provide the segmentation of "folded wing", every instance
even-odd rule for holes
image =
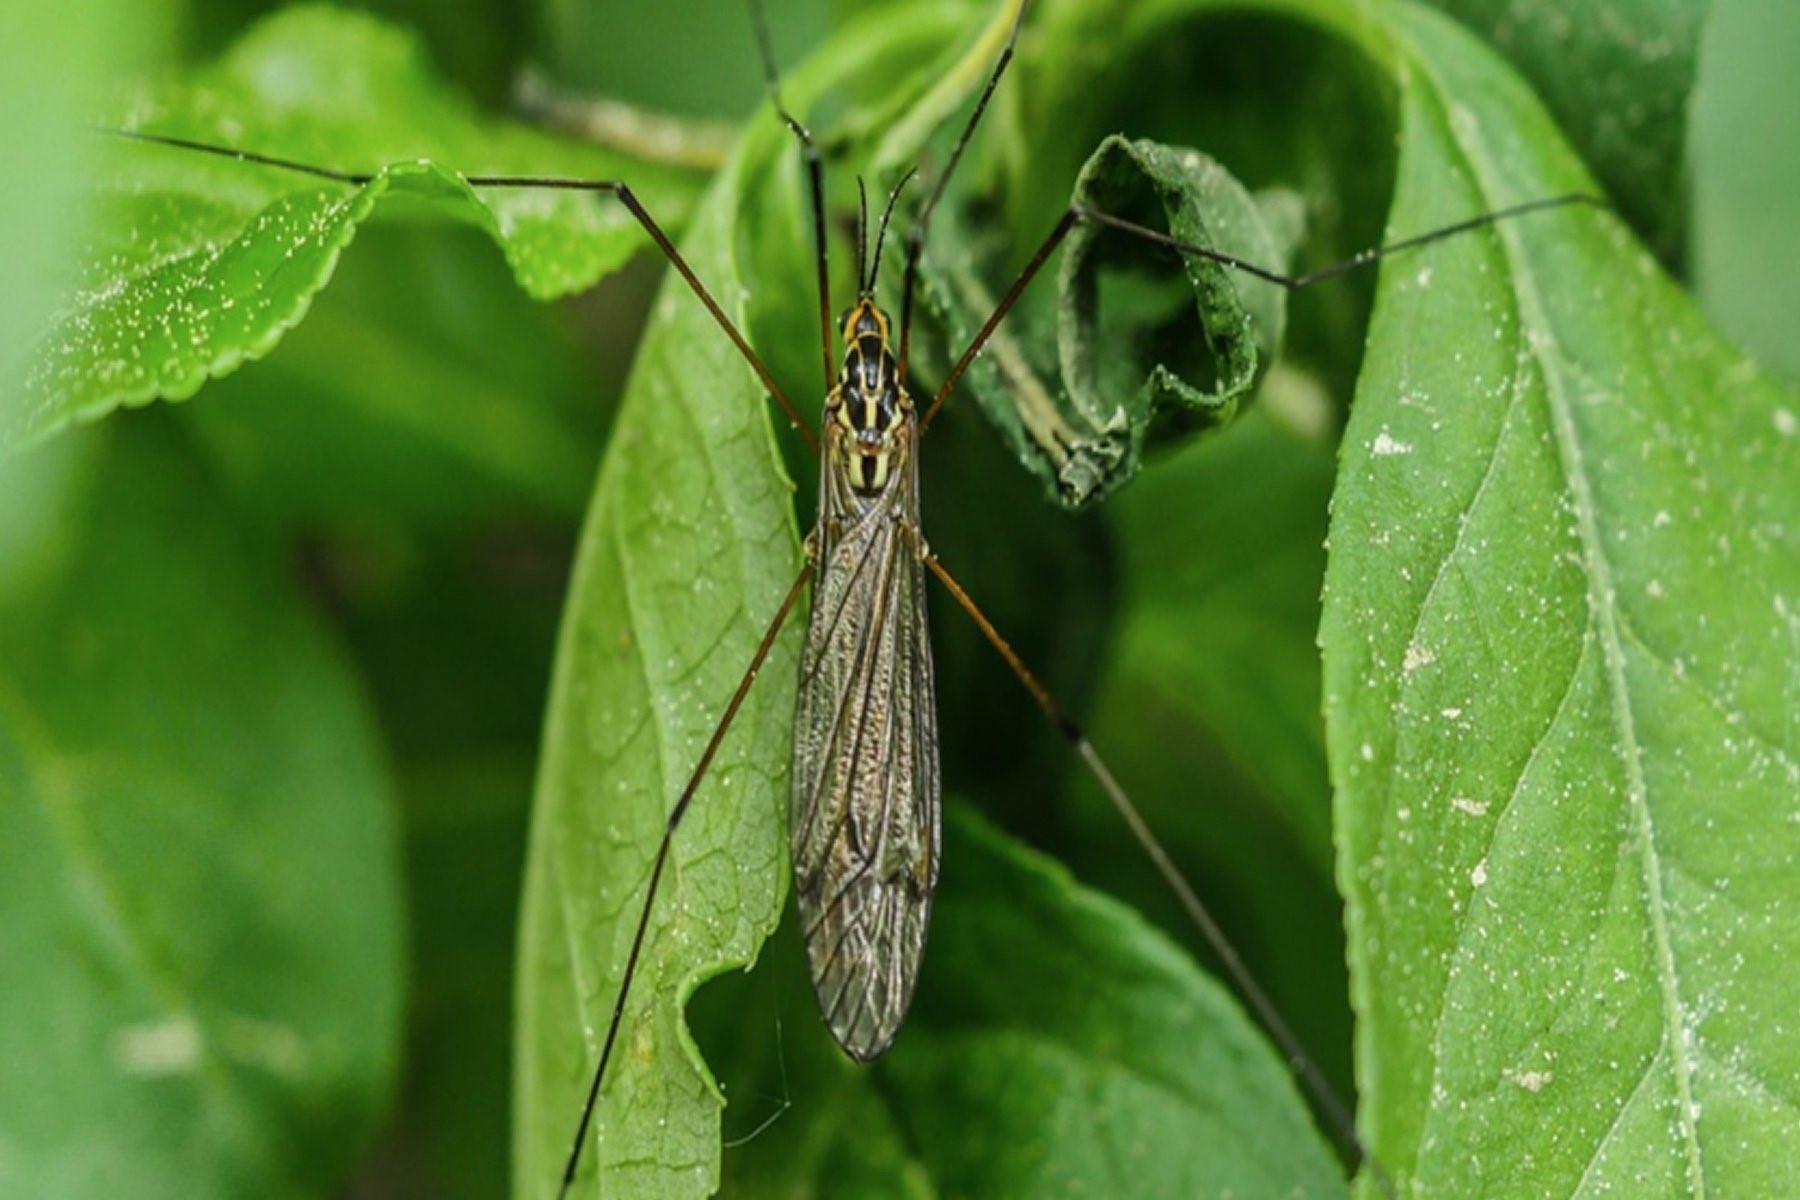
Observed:
[[[816,998],[828,1026],[847,1053],[862,1062],[878,1056],[892,1043],[910,1003],[924,946],[939,853],[939,777],[932,667],[925,623],[924,576],[911,529],[878,501],[858,513],[847,494],[834,495],[828,465],[819,560],[797,706],[792,790],[791,837],[797,899]],[[894,484],[910,500],[910,481],[904,476]],[[916,505],[902,505],[904,517],[916,521]]]

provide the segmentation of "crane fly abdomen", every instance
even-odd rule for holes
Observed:
[[[926,623],[911,405],[901,396],[870,395],[855,386],[864,372],[853,316],[846,322],[851,348],[844,381],[827,405],[819,519],[813,548],[815,580],[796,708],[790,822],[796,896],[814,989],[825,1022],[847,1054],[867,1062],[887,1049],[904,1020],[921,962],[938,868],[940,791],[934,686]]]

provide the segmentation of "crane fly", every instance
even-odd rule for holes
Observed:
[[[918,974],[939,863],[939,770],[932,664],[925,620],[924,545],[919,534],[917,428],[911,400],[898,385],[898,365],[888,345],[888,318],[873,301],[872,282],[843,320],[846,353],[840,381],[825,405],[818,519],[808,550],[817,574],[801,663],[793,737],[790,835],[796,897],[814,990],[826,1023],[844,1051],[859,1061],[871,1061],[886,1049],[900,1029]]]
[[[1077,203],[1066,209],[952,365],[921,412],[907,386],[915,285],[930,220],[1015,52],[1030,0],[1021,0],[1000,55],[907,234],[898,328],[876,298],[882,244],[909,171],[891,191],[869,255],[866,195],[857,227],[857,294],[853,306],[832,318],[823,161],[811,133],[786,107],[760,1],[749,3],[773,109],[799,143],[808,176],[816,257],[824,400],[819,431],[814,433],[758,354],[624,180],[464,174],[474,189],[556,189],[611,194],[637,221],[821,461],[818,513],[799,574],[784,596],[665,821],[607,1027],[557,1191],[564,1197],[579,1172],[672,844],[705,775],[787,620],[813,585],[794,718],[789,829],[796,898],[815,996],[825,1023],[842,1049],[860,1063],[880,1057],[902,1029],[923,956],[939,865],[940,782],[932,658],[926,625],[926,574],[935,577],[997,651],[1090,772],[1339,1138],[1383,1192],[1393,1195],[1388,1178],[1363,1144],[1349,1110],[1305,1051],[1094,747],[928,546],[920,523],[919,452],[923,436],[976,356],[1074,227],[1086,222],[1295,291],[1441,239],[1534,212],[1606,201],[1584,194],[1558,195],[1478,215],[1371,249],[1305,275],[1288,274]],[[146,131],[106,128],[105,134],[348,184],[367,184],[376,174],[320,166],[239,148]]]

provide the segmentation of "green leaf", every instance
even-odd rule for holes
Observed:
[[[879,1070],[877,1087],[894,1102],[907,1139],[945,1195],[1240,1196],[1327,1196],[1344,1194],[1343,1181],[1279,1058],[1224,990],[1199,972],[1182,952],[1117,903],[1075,887],[1066,873],[967,819],[949,821],[944,880],[927,968],[909,1027]]]
[[[967,375],[975,397],[1022,463],[1041,478],[1050,496],[1074,508],[1100,499],[1135,474],[1154,424],[1164,436],[1227,424],[1253,390],[1281,337],[1286,300],[1279,288],[1196,258],[1185,263],[1186,287],[1171,269],[1170,254],[1113,231],[1083,222],[1068,235],[1059,271],[1053,372],[1042,315],[1034,330],[1029,306],[998,330]],[[1297,230],[1296,213],[1287,197],[1273,197],[1264,210],[1222,167],[1195,151],[1111,136],[1093,152],[1077,179],[1070,203],[1165,229],[1173,236],[1279,269]],[[924,303],[944,325],[953,354],[970,342],[1010,280],[979,269],[980,246],[935,252],[924,261]],[[961,228],[950,224],[938,242],[967,243]],[[1191,336],[1197,314],[1204,341]]]
[[[702,1031],[728,1023],[738,1059],[760,1057],[760,1070],[731,1078],[732,1112],[746,1124],[774,1099],[793,1098],[775,1123],[726,1155],[726,1194],[736,1197],[815,1195],[874,1197],[1094,1195],[1111,1197],[1342,1196],[1347,1191],[1334,1157],[1315,1131],[1286,1069],[1233,999],[1174,945],[1122,904],[1076,884],[1065,870],[996,831],[954,802],[946,808],[944,880],[935,905],[934,932],[914,1011],[893,1050],[871,1070],[848,1064],[817,1021],[791,921],[776,938],[766,964],[724,998],[702,996],[696,1007],[714,1010]]]
[[[1328,728],[1349,919],[1365,1133],[1410,1195],[1783,1196],[1800,1187],[1800,1042],[1783,1032],[1800,1002],[1787,951],[1800,935],[1800,826],[1792,817],[1800,764],[1793,714],[1800,699],[1799,401],[1726,346],[1612,215],[1583,210],[1522,220],[1443,244],[1386,269],[1336,494],[1323,626]],[[1492,55],[1439,16],[1395,8],[1403,124],[1395,228],[1425,228],[1467,213],[1591,185],[1537,102]]]
[[[470,222],[498,241],[522,288],[544,300],[583,289],[619,266],[645,239],[636,221],[611,197],[527,189],[475,192],[452,173],[524,173],[603,179],[627,176],[649,210],[673,227],[684,219],[693,177],[511,124],[484,119],[437,81],[412,38],[363,15],[304,7],[282,11],[257,25],[221,61],[180,80],[145,87],[117,101],[112,119],[132,129],[198,139],[346,170],[377,172],[370,184],[351,186],[168,148],[127,144],[112,148],[95,207],[89,254],[70,282],[72,299],[40,345],[26,380],[25,402],[0,430],[0,447],[31,443],[75,421],[95,419],[119,406],[188,398],[206,381],[268,352],[303,316],[359,227],[385,200],[404,213]]]
[[[1683,257],[1690,199],[1688,151],[1689,115],[1697,78],[1700,43],[1713,0],[1603,0],[1567,10],[1535,0],[1429,0],[1486,38],[1529,82],[1626,217],[1667,261]]]
[[[1006,179],[1000,226],[1011,231],[1013,254],[1021,260],[1057,219],[1081,165],[1098,141],[1114,133],[1202,150],[1256,194],[1287,192],[1303,201],[1305,239],[1293,249],[1292,270],[1302,272],[1334,262],[1378,242],[1392,177],[1391,91],[1384,74],[1343,29],[1371,14],[1373,6],[1288,4],[1263,7],[1195,0],[1148,4],[1098,0],[1034,4],[1017,72],[997,94],[998,114],[976,142],[987,145]],[[1346,403],[1359,357],[1372,274],[1289,296],[1283,357],[1319,374]]]
[[[610,440],[580,546],[556,662],[535,804],[520,946],[514,1191],[520,1198],[552,1194],[620,976],[647,870],[664,817],[799,565],[790,489],[774,452],[763,397],[746,365],[678,278],[668,277]],[[717,1175],[718,1101],[682,1023],[681,1007],[700,979],[751,957],[774,923],[784,888],[785,733],[791,720],[792,636],[776,650],[713,765],[711,779],[672,857],[588,1160],[624,1195],[708,1194]],[[731,311],[741,314],[742,283],[731,250],[744,150],[696,213],[682,251]]]
[[[277,559],[245,538],[222,514],[218,496],[168,429],[141,422],[101,445],[87,435],[35,454],[0,476],[9,526],[0,539],[0,968],[0,1050],[9,1068],[0,1098],[0,1191],[19,1196],[302,1197],[331,1192],[383,1116],[399,1054],[402,920],[389,790],[371,718],[341,655],[297,601]]]

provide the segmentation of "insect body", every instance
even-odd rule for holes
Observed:
[[[866,294],[843,320],[844,367],[825,407],[818,523],[810,547],[815,569],[813,603],[802,659],[795,721],[790,820],[796,895],[815,993],[824,1019],[845,1052],[862,1062],[876,1057],[890,1045],[905,1016],[921,961],[939,858],[939,766],[932,664],[925,619],[923,549],[919,533],[916,414],[899,383],[885,315]]]

